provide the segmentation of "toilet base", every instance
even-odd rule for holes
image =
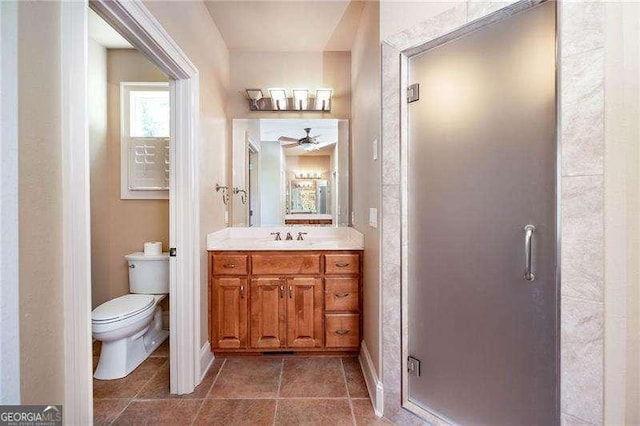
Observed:
[[[133,336],[117,340],[102,343],[100,358],[96,370],[93,377],[100,380],[111,380],[121,378],[126,376],[134,370],[169,337],[169,331],[162,329],[162,310],[157,306],[153,319],[149,325]]]

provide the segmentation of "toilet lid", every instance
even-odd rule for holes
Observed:
[[[138,294],[128,294],[108,301],[95,308],[92,313],[92,322],[109,322],[121,320],[135,315],[149,308],[154,302],[154,297],[150,295]]]

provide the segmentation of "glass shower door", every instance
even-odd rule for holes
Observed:
[[[407,373],[408,401],[453,423],[495,425],[550,425],[558,423],[557,291],[556,190],[556,51],[555,2],[547,2],[409,58],[409,83],[419,83],[420,100],[408,104],[407,250],[407,355],[420,362],[420,368]]]

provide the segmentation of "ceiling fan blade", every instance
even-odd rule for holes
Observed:
[[[278,141],[283,142],[294,142],[296,143],[300,140],[296,138],[294,138],[283,136],[282,136],[278,138]]]
[[[281,146],[284,147],[296,146],[300,144],[296,141],[297,142],[285,142],[287,143],[281,142]]]

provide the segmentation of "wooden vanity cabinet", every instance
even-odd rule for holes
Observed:
[[[210,251],[209,256],[210,305],[209,314],[211,341],[215,352],[266,352],[289,351],[309,353],[314,352],[348,352],[359,351],[361,331],[362,289],[362,251],[331,251],[323,252],[301,251],[274,252],[264,251],[246,252]]]
[[[319,348],[323,347],[324,328],[323,319],[323,293],[322,278],[287,278],[287,287],[289,294],[287,306],[287,338],[288,346],[292,348]]]
[[[240,278],[216,277],[211,280],[213,287],[213,291],[210,290],[210,318],[213,310],[213,317],[210,322],[211,341],[214,347],[229,349],[236,349],[247,348],[247,312],[248,308],[247,297],[247,278]]]
[[[252,348],[281,348],[286,346],[286,326],[285,321],[286,311],[285,280],[276,278],[253,278],[251,281],[251,311],[250,315],[251,321],[251,339],[250,343]]]

